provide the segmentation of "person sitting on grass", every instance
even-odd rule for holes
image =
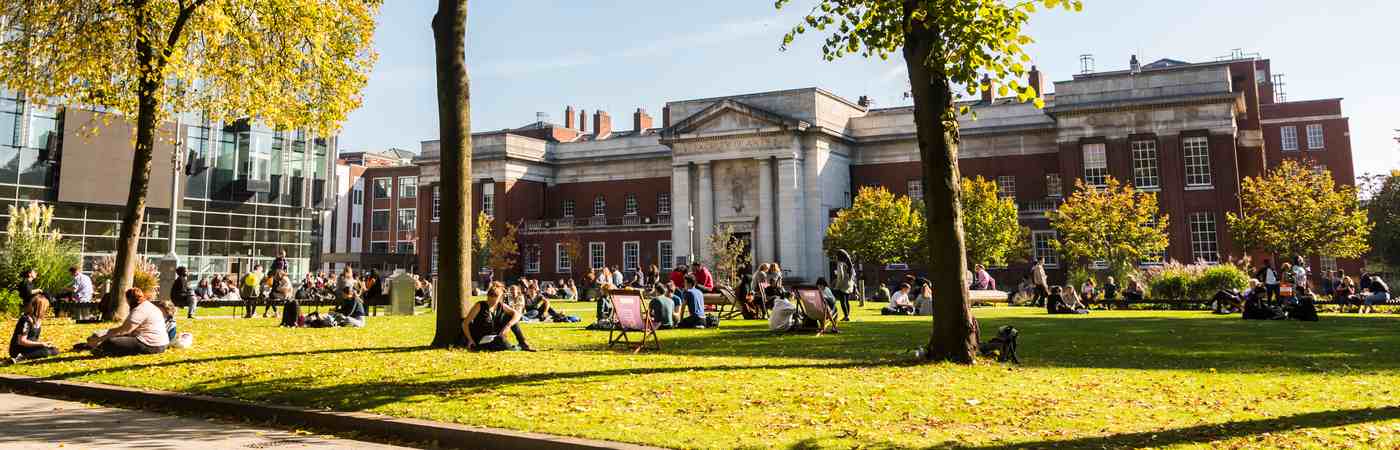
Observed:
[[[1368,291],[1362,295],[1362,305],[1357,313],[1363,314],[1375,311],[1374,306],[1386,304],[1391,298],[1387,284],[1377,275],[1372,275]]]
[[[1127,285],[1123,291],[1124,302],[1141,302],[1144,298],[1144,292],[1142,287],[1136,277],[1130,276]]]
[[[1065,314],[1088,314],[1088,309],[1075,292],[1072,288],[1063,290],[1060,299],[1061,303],[1059,305],[1061,309],[1058,313]]]
[[[114,328],[97,332],[89,338],[85,348],[93,348],[93,354],[100,356],[125,356],[163,353],[170,343],[164,312],[157,305],[153,304],[139,288],[130,288],[125,291],[124,296],[130,308],[127,318],[122,324]]]
[[[1098,291],[1095,282],[1093,278],[1089,278],[1082,284],[1081,289],[1082,299],[1087,302],[1092,303],[1098,300]]]
[[[537,285],[532,285],[527,289],[524,301],[524,305],[527,317],[533,317],[542,322],[548,321],[561,322],[567,322],[567,316],[551,308],[551,303],[548,298],[541,293]]]
[[[1352,279],[1348,276],[1344,276],[1334,284],[1331,295],[1335,303],[1338,305],[1342,312],[1345,312],[1347,306],[1353,304],[1360,306],[1360,302],[1356,302],[1356,288]]]
[[[58,355],[60,351],[50,343],[41,341],[41,322],[49,307],[49,300],[45,294],[40,292],[32,294],[28,302],[23,307],[22,315],[18,319],[9,344],[9,364],[15,364],[25,360],[33,360]]]
[[[504,303],[505,287],[499,282],[493,282],[487,289],[486,299],[475,303],[468,311],[462,323],[463,333],[467,341],[468,349],[478,351],[497,351],[512,350],[535,351],[528,344],[519,325],[520,313]],[[504,332],[508,330],[514,335],[519,347],[509,344],[505,339]]]
[[[1114,278],[1112,276],[1108,276],[1105,283],[1101,288],[1103,295],[1103,299],[1108,302],[1116,301],[1119,289]]]
[[[828,311],[830,311],[834,314],[836,310],[836,299],[833,292],[830,289],[827,280],[823,277],[819,277],[816,282],[816,286],[820,292],[823,301],[827,303],[828,307]]]
[[[656,325],[658,329],[667,329],[674,328],[676,324],[675,315],[675,309],[676,303],[673,299],[669,281],[664,283],[659,283],[654,286],[651,293],[653,297],[649,300],[648,307],[649,313],[653,321]]]
[[[43,294],[43,290],[37,286],[37,273],[36,269],[30,268],[24,270],[21,274],[21,279],[16,289],[21,301],[21,307],[27,306],[36,295]]]
[[[701,329],[705,328],[705,319],[704,294],[699,288],[699,284],[693,274],[686,276],[684,280],[685,285],[685,289],[682,293],[683,305],[687,311],[686,315],[680,322],[678,326],[682,328],[694,328]]]
[[[912,286],[908,283],[902,282],[896,291],[890,295],[889,305],[881,309],[881,315],[913,315],[914,311],[914,306],[909,297]]]
[[[160,309],[164,317],[168,338],[172,343],[178,335],[177,325],[175,321],[175,316],[178,311],[177,307],[169,300],[155,301],[156,306]]]

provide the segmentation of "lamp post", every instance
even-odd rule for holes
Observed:
[[[180,115],[176,113],[175,140],[171,156],[171,188],[170,225],[168,240],[168,251],[166,255],[167,259],[178,262],[178,256],[176,252],[178,214],[180,198],[180,174],[185,163],[182,133],[182,123]]]
[[[695,230],[695,219],[693,215],[688,216],[688,225],[690,245],[690,251],[688,256],[687,254],[687,262],[693,262],[695,253],[697,248],[694,230]]]

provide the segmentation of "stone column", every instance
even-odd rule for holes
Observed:
[[[805,205],[805,236],[801,245],[806,254],[806,271],[804,275],[807,280],[814,282],[816,278],[824,276],[827,268],[822,246],[827,212],[822,207],[822,192],[823,184],[820,177],[822,168],[827,162],[826,150],[819,149],[814,145],[804,150],[805,157],[802,164],[804,171],[803,186]]]
[[[690,201],[690,171],[688,165],[675,165],[671,179],[671,216],[672,224],[671,237],[673,257],[680,257],[689,255],[692,251],[691,244],[691,236],[688,226],[689,218],[693,211]]]
[[[697,162],[697,179],[698,187],[696,207],[696,235],[697,245],[696,260],[707,261],[711,257],[709,238],[714,231],[715,218],[714,213],[713,176],[709,161]]]
[[[776,259],[786,271],[794,277],[801,277],[805,274],[804,253],[804,202],[802,162],[795,155],[781,157],[778,161],[778,204],[776,208],[777,213],[778,254]]]
[[[770,157],[766,157],[756,158],[758,175],[757,181],[758,185],[758,219],[755,234],[755,259],[758,264],[774,261],[774,237],[773,228],[774,222],[772,190],[772,170]]]

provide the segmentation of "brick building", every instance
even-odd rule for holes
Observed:
[[[420,267],[416,251],[419,247],[420,207],[418,174],[419,167],[411,163],[411,157],[402,157],[399,149],[387,152],[355,152],[337,162],[336,170],[336,191],[337,205],[329,220],[329,229],[322,241],[322,270],[338,270],[347,264],[356,269],[376,269],[382,271],[401,269],[418,272]]]
[[[664,268],[691,254],[703,260],[710,253],[705,236],[717,226],[728,225],[747,243],[756,262],[779,261],[793,279],[811,280],[827,271],[828,259],[821,252],[822,235],[834,210],[847,207],[859,186],[880,185],[900,195],[921,196],[922,187],[911,107],[875,109],[816,88],[667,102],[659,128],[643,110],[634,111],[631,130],[614,130],[607,112],[586,113],[566,107],[564,124],[543,123],[473,135],[473,206],[500,219],[520,223],[521,271],[547,280],[575,273],[581,268],[618,265],[629,271],[654,263]],[[1109,176],[1158,193],[1163,212],[1170,216],[1170,245],[1164,257],[1181,261],[1215,261],[1243,255],[1226,230],[1225,214],[1241,210],[1238,194],[1243,176],[1256,176],[1288,157],[1331,170],[1338,183],[1353,184],[1348,125],[1338,99],[1277,102],[1268,59],[1240,58],[1200,63],[1164,60],[1119,71],[1084,73],[1054,84],[1054,94],[1045,95],[1045,108],[989,96],[968,103],[978,117],[962,121],[960,164],[963,176],[995,179],[1003,194],[1017,200],[1023,223],[1032,229],[1033,252],[1053,269],[1064,268],[1048,243],[1056,237],[1043,214],[1055,208],[1079,178],[1096,185]],[[438,141],[424,141],[418,164],[421,170],[419,208],[435,211],[421,226],[419,265],[431,269],[435,254],[438,171]],[[583,262],[563,259],[558,242],[576,239],[584,245]],[[1334,259],[1313,257],[1313,267],[1328,268],[1338,265]],[[1032,69],[1028,83],[1042,89],[1044,75]],[[1001,272],[1006,278],[1024,272],[1025,265],[1014,265]],[[1343,261],[1350,272],[1359,268],[1358,261]]]

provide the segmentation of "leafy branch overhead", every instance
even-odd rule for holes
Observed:
[[[829,32],[821,48],[824,59],[833,60],[850,54],[885,59],[905,45],[905,33],[915,26],[939,30],[942,38],[924,63],[952,83],[962,86],[967,95],[974,95],[983,90],[997,89],[997,96],[1008,96],[1014,91],[1020,101],[1033,101],[1039,108],[1044,105],[1035,88],[1021,83],[1031,59],[1024,49],[1035,40],[1022,32],[1031,15],[1041,7],[1048,9],[1083,10],[1079,0],[1028,0],[1009,5],[1004,0],[886,0],[836,1],[826,0],[813,7],[800,24],[794,26],[783,38],[781,49],[786,50],[798,35],[811,31]],[[776,7],[781,8],[792,0],[777,0]]]

